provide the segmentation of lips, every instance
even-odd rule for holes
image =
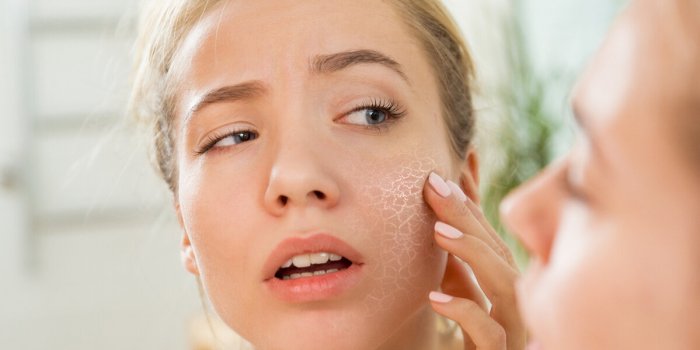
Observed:
[[[304,254],[296,255],[283,264],[279,270],[274,274],[276,278],[284,280],[322,275],[339,271],[350,267],[353,263],[346,258],[338,254],[323,252],[318,253]]]
[[[363,257],[358,251],[340,239],[328,234],[322,233],[304,237],[292,237],[281,242],[272,252],[266,261],[263,268],[263,282],[271,293],[284,301],[293,302],[300,302],[327,299],[339,295],[359,282],[362,271]]]

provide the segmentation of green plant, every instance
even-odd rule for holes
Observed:
[[[537,75],[527,50],[527,45],[520,17],[516,15],[505,23],[505,39],[509,77],[508,85],[500,90],[499,98],[502,104],[503,120],[499,128],[497,137],[501,146],[499,159],[488,182],[488,187],[484,189],[482,203],[485,214],[513,251],[517,261],[522,268],[527,262],[527,253],[512,235],[507,234],[500,220],[498,206],[509,192],[544,168],[552,159],[552,145],[554,133],[562,126],[546,107],[546,97],[547,80]]]

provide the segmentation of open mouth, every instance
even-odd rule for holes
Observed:
[[[339,238],[327,233],[318,233],[306,235],[293,235],[281,241],[270,253],[262,269],[262,280],[266,290],[277,299],[289,303],[304,303],[341,298],[350,290],[360,285],[364,275],[364,256],[353,247]]]
[[[320,252],[316,253],[304,254],[297,255],[286,261],[276,272],[274,277],[281,280],[291,280],[335,273],[349,268],[353,263],[348,259],[340,255],[326,252]]]

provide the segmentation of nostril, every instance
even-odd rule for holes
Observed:
[[[277,198],[277,204],[278,202],[281,207],[284,207],[288,205],[290,200],[290,197],[285,195],[279,195]],[[324,192],[316,190],[313,191],[308,193],[307,195],[311,195],[315,196],[318,200],[324,201],[327,197],[327,196]]]

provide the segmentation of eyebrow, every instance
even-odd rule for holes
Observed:
[[[198,99],[188,111],[184,124],[197,112],[209,105],[221,102],[234,102],[240,100],[253,99],[261,96],[265,94],[267,89],[263,83],[259,81],[250,81],[230,86],[224,86],[210,91],[198,98]]]
[[[410,81],[402,69],[400,64],[393,59],[377,51],[373,50],[362,49],[362,50],[345,51],[332,54],[315,56],[311,61],[310,68],[311,73],[316,74],[329,74],[360,64],[379,64],[388,68],[399,74],[404,81],[410,86]],[[206,93],[199,97],[192,105],[189,109],[184,119],[183,126],[186,125],[193,115],[210,105],[223,102],[231,102],[254,99],[262,96],[266,94],[268,90],[265,85],[260,81],[255,80],[234,85],[217,88]]]
[[[313,73],[326,74],[335,72],[355,65],[364,64],[380,64],[392,70],[400,75],[404,81],[410,85],[410,81],[402,69],[401,65],[396,61],[388,56],[374,50],[363,49],[361,50],[346,51],[327,55],[319,55],[314,58],[311,63],[311,70]]]

